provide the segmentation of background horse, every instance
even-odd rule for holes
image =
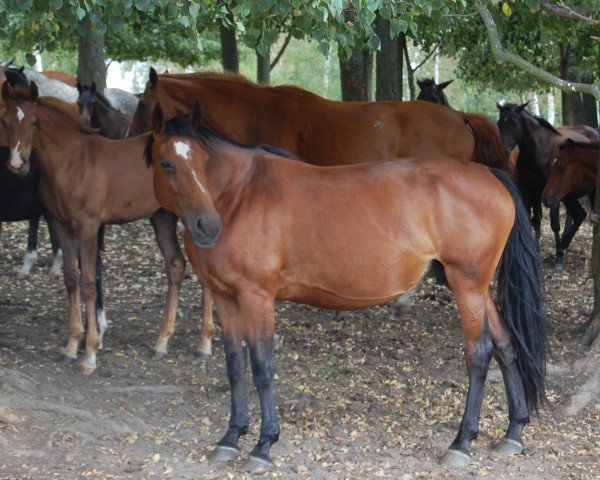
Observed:
[[[0,129],[0,234],[1,232],[1,222],[7,222],[28,220],[28,233],[27,249],[22,267],[19,269],[17,277],[21,280],[29,275],[31,268],[38,258],[37,249],[38,230],[41,215],[45,213],[45,208],[38,194],[37,189],[40,174],[35,161],[32,162],[30,174],[26,177],[19,176],[9,170],[8,165],[11,154],[6,142],[4,129]],[[46,218],[49,228],[49,233],[54,259],[51,269],[51,273],[58,276],[61,272],[61,252],[48,218]],[[24,75],[16,71],[5,72],[0,70],[0,85],[8,78],[12,83],[27,87],[28,82]],[[4,113],[5,107],[4,102],[0,100],[0,116]]]
[[[326,100],[310,92],[294,86],[269,87],[255,84],[240,75],[206,72],[183,74],[159,75],[151,68],[150,78],[131,126],[130,136],[150,130],[152,109],[159,101],[167,119],[190,111],[195,100],[200,100],[206,113],[204,120],[210,128],[243,144],[270,144],[292,153],[314,165],[334,165],[371,162],[391,157],[439,154],[506,169],[506,158],[496,126],[485,116],[461,113],[436,105],[420,102],[343,102]]]
[[[592,194],[596,189],[597,168],[599,156],[599,143],[578,142],[568,139],[559,146],[558,157],[552,166],[548,180],[542,194],[542,200],[546,206],[557,207],[559,202],[569,196],[579,197]],[[590,195],[593,203],[594,195]]]
[[[446,106],[452,108],[449,103],[447,97],[443,91],[447,86],[453,82],[453,79],[437,85],[434,80],[430,78],[427,78],[422,80],[417,80],[417,83],[420,89],[419,95],[417,96],[417,100],[421,100]]]
[[[90,86],[77,83],[78,94],[77,103],[81,117],[94,128],[99,129],[100,133],[103,137],[114,139],[122,139],[126,137],[132,119],[132,115],[127,115],[114,108],[105,96],[96,91],[96,86],[94,81]]]
[[[154,135],[148,138],[147,161],[153,164],[155,193],[162,206],[180,216],[186,226],[185,247],[199,279],[213,291],[222,329],[231,395],[230,426],[211,458],[218,462],[237,458],[239,437],[247,432],[249,424],[245,374],[247,349],[250,354],[253,380],[260,399],[262,421],[259,440],[245,466],[254,474],[270,467],[269,451],[280,435],[273,390],[274,301],[278,298],[333,309],[357,309],[382,304],[415,287],[432,263],[442,266],[449,285],[456,297],[466,348],[469,388],[463,420],[444,461],[450,465],[465,465],[469,462],[468,442],[477,436],[479,415],[488,365],[492,354],[498,359],[507,390],[510,422],[500,451],[514,453],[522,452],[521,430],[529,418],[529,412],[543,396],[545,361],[544,319],[541,308],[540,271],[537,249],[525,210],[508,174],[463,161],[441,157],[402,160],[329,168],[319,168],[271,153],[261,147],[245,148],[201,126],[197,107],[190,124],[184,115],[164,123],[160,105],[154,111]],[[500,261],[498,279],[501,316],[492,298],[489,286]]]
[[[6,82],[2,88],[2,96],[8,107],[3,119],[7,130],[9,145],[18,152],[12,168],[18,172],[26,167],[29,153],[34,152],[37,156],[42,174],[39,189],[41,198],[52,215],[63,251],[65,284],[69,298],[71,332],[65,352],[67,360],[76,358],[78,344],[83,335],[79,299],[80,290],[85,303],[87,323],[86,352],[82,365],[84,373],[89,374],[96,369],[96,351],[100,346],[106,325],[97,325],[97,316],[93,307],[97,294],[93,287],[96,271],[97,236],[102,224],[123,223],[151,216],[158,243],[165,260],[169,290],[160,334],[155,347],[159,355],[165,352],[167,342],[173,330],[184,266],[184,260],[176,239],[176,217],[160,209],[152,191],[152,174],[141,164],[146,138],[141,137],[118,141],[103,138],[81,122],[73,107],[53,97],[38,97],[36,84],[32,83],[29,88],[12,87]],[[65,152],[69,152],[69,161],[65,161]]]
[[[556,129],[543,118],[534,116],[525,109],[527,103],[519,106],[508,103],[498,106],[500,114],[498,125],[506,151],[510,152],[517,144],[520,150],[515,169],[515,177],[523,196],[527,209],[532,212],[532,223],[539,241],[541,225],[541,195],[548,179],[550,168],[557,154],[559,145],[567,138],[582,141],[588,140],[585,136],[569,128]],[[573,224],[566,227],[561,239],[558,207],[552,208],[550,212],[551,227],[554,233],[556,249],[556,266],[560,268],[564,266],[563,259],[564,251],[569,245],[574,235],[585,218],[585,211],[575,196],[565,198],[563,202],[568,212],[573,217]]]

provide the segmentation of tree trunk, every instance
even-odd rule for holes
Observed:
[[[414,71],[411,66],[410,61],[408,49],[408,44],[405,40],[404,45],[404,53],[406,62],[407,76],[409,91],[410,96],[409,97],[410,100],[415,100],[416,97],[414,79]]]
[[[257,58],[257,83],[268,85],[270,82],[270,51],[268,51],[262,56],[258,51],[256,52]]]
[[[390,22],[377,14],[376,23],[376,31],[381,43],[381,48],[376,55],[376,93],[375,98],[377,101],[388,100],[401,100],[401,94],[400,77],[398,74],[398,42],[390,37]]]
[[[102,92],[106,86],[106,67],[104,61],[104,40],[103,35],[93,30],[89,14],[82,19],[83,30],[83,34],[80,34],[78,42],[78,59],[77,78],[83,84],[89,85],[95,81],[97,91]]]
[[[221,23],[219,27],[220,29],[221,53],[221,61],[223,69],[225,72],[239,73],[239,59],[235,29],[224,25]],[[230,9],[227,17],[232,24],[234,20]]]

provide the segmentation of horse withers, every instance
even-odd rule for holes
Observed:
[[[537,248],[525,210],[509,175],[480,165],[444,157],[426,157],[338,167],[315,167],[260,147],[247,148],[218,135],[201,125],[198,104],[191,115],[181,115],[165,123],[159,104],[153,114],[154,133],[148,138],[147,161],[153,168],[155,193],[161,205],[184,220],[186,251],[200,281],[212,290],[223,333],[227,370],[231,391],[231,415],[228,429],[211,456],[214,461],[232,461],[239,456],[238,438],[248,431],[249,424],[245,370],[249,350],[254,385],[259,395],[262,421],[259,439],[244,467],[255,474],[271,467],[269,451],[280,435],[273,389],[274,300],[288,300],[336,310],[360,309],[381,304],[413,289],[432,265],[441,266],[457,301],[465,343],[469,386],[464,415],[457,434],[443,461],[450,466],[465,466],[469,461],[468,442],[476,437],[486,375],[491,357],[495,356],[502,370],[508,399],[509,425],[499,451],[518,454],[524,449],[520,432],[544,394],[545,352],[545,323],[541,304],[540,269]],[[498,270],[498,308],[491,295],[490,283]]]

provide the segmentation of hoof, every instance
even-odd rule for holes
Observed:
[[[245,472],[252,474],[261,474],[267,471],[273,467],[273,464],[270,460],[250,455],[246,461],[242,464],[241,469]]]
[[[456,450],[449,449],[441,461],[443,465],[454,468],[462,468],[468,465],[470,461],[470,455],[466,453]]]
[[[517,455],[523,453],[524,446],[521,442],[508,438],[504,438],[502,442],[496,447],[495,451],[498,453],[508,455]]]
[[[20,270],[17,274],[17,279],[20,280],[25,280],[23,279],[27,278],[27,274],[21,271]]]
[[[155,351],[153,358],[155,360],[162,360],[167,354],[167,352],[165,351]]]
[[[63,363],[69,365],[73,364],[76,361],[76,357],[68,355],[64,355],[63,359]]]
[[[218,445],[217,446],[209,458],[210,461],[215,463],[234,462],[237,458],[239,454],[239,449],[233,447]]]
[[[82,363],[81,366],[81,370],[83,374],[87,376],[91,375],[95,372],[97,367],[88,365],[89,364]]]

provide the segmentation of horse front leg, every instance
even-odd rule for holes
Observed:
[[[37,248],[38,232],[40,218],[39,216],[28,220],[28,232],[27,251],[24,258],[23,264],[16,277],[20,280],[24,279],[29,276],[32,267],[36,262],[38,258]]]
[[[164,259],[168,284],[167,300],[158,338],[154,346],[155,354],[154,358],[161,359],[167,354],[169,337],[174,333],[177,309],[185,268],[185,261],[178,242],[176,229],[178,220],[176,216],[160,208],[151,218],[151,222],[154,229],[157,242]]]
[[[56,219],[52,219],[51,224],[63,251],[63,262],[64,282],[68,297],[69,305],[69,314],[70,330],[69,339],[67,345],[63,351],[64,355],[64,359],[66,363],[71,363],[76,360],[78,347],[84,335],[84,330],[82,322],[80,307],[79,274],[78,249],[77,240],[66,226]]]
[[[214,462],[227,462],[236,460],[240,451],[238,445],[239,438],[247,433],[249,425],[246,373],[247,365],[247,344],[244,326],[244,319],[239,304],[235,300],[215,294],[214,298],[223,333],[223,343],[225,352],[227,376],[230,384],[231,410],[228,430],[219,442],[210,458]]]
[[[89,375],[95,372],[97,366],[96,357],[97,351],[101,343],[97,320],[96,299],[97,301],[96,277],[98,246],[98,238],[100,226],[96,225],[89,225],[84,227],[82,225],[79,235],[79,253],[81,273],[80,282],[81,293],[85,305],[87,325],[85,355],[81,365],[82,371],[85,375]]]
[[[550,220],[551,228],[553,232],[555,240],[556,255],[555,260],[555,266],[558,270],[564,268],[563,255],[564,257],[564,251],[561,245],[560,234],[559,210],[559,206],[550,209]]]

